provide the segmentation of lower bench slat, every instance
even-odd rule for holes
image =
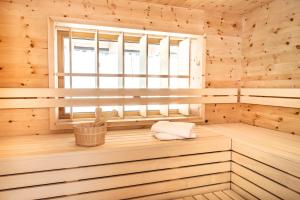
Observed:
[[[239,176],[234,173],[232,173],[231,176],[231,181],[235,184],[239,186],[243,189],[254,195],[260,199],[276,200],[280,200],[281,199],[272,194],[259,187],[243,178]]]
[[[221,183],[229,183],[230,179],[230,173],[225,173],[215,174],[202,176],[183,179],[179,179],[175,180],[156,183],[142,185],[115,189],[111,190],[95,192],[70,196],[63,197],[59,198],[54,199],[69,200],[83,200],[81,199],[90,200],[109,200],[124,199],[155,194],[180,190],[199,187],[202,186],[206,186],[213,185]]]
[[[224,152],[219,152],[204,154],[189,155],[185,156],[162,158],[158,159],[138,161],[121,163],[110,164],[95,166],[84,167],[41,172],[33,173],[21,174],[5,176],[0,178],[0,190],[14,188],[38,185],[54,183],[69,182],[78,180],[87,179],[98,177],[102,177],[119,175],[126,174],[149,171],[188,166],[194,165],[207,164],[211,163],[218,162],[230,161],[231,153],[228,151]]]
[[[273,167],[281,170],[293,175],[294,176],[298,178],[300,177],[300,166],[299,168],[300,163],[278,156],[278,155],[267,152],[262,151],[240,142],[233,141],[232,144],[232,150],[239,153],[247,156],[259,161],[267,164]]]
[[[230,188],[230,184],[228,183],[224,183],[220,184],[217,184],[213,185],[205,186],[189,189],[182,190],[164,193],[141,197],[134,198],[131,200],[159,200],[174,199],[183,197],[187,196],[191,196],[200,194],[212,192],[222,190],[226,190]]]
[[[255,160],[247,157],[235,152],[232,152],[232,161],[246,167],[246,168],[250,169],[255,172],[263,175],[285,186],[294,190],[295,191],[300,192],[300,179],[295,177],[280,170],[274,168],[262,163]]]
[[[214,137],[207,137],[204,139],[200,139],[188,141],[161,143],[151,145],[141,146],[116,147],[112,148],[105,148],[105,146],[86,151],[80,151],[60,153],[56,154],[34,155],[35,156],[0,158],[0,175],[14,174],[19,173],[24,173],[57,169],[68,168],[114,163],[158,158],[174,156],[178,156],[192,154],[206,153],[220,151],[228,151],[231,147],[231,143],[230,139],[223,136],[218,136]]]
[[[42,186],[38,186],[26,188],[16,189],[10,190],[0,191],[0,197],[6,199],[16,199],[21,198],[31,199],[46,198],[65,195],[72,195],[72,194],[88,192],[115,188],[149,183],[182,178],[190,177],[223,172],[230,172],[230,162],[222,162],[224,163],[209,164],[194,166],[171,169],[162,170],[149,172],[138,173],[126,175],[116,176],[104,178],[85,180],[66,183],[53,184]]]

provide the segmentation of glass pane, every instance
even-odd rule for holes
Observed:
[[[100,88],[122,88],[122,78],[116,77],[100,77]]]
[[[190,58],[189,57],[182,55],[179,52],[179,46],[170,46],[170,75],[189,75],[189,67],[188,65],[189,61],[187,60],[186,59]],[[188,49],[185,51],[189,51]]]
[[[101,106],[102,111],[105,112],[110,112],[114,110],[116,111],[120,109],[120,107],[118,106]]]
[[[159,105],[148,105],[148,110],[160,110],[161,106]]]
[[[125,77],[125,87],[123,88],[145,88],[146,86],[146,78],[129,77],[128,77]]]
[[[148,78],[148,88],[168,88],[168,78]]]
[[[170,88],[189,88],[189,79],[187,78],[170,78]]]
[[[72,88],[94,88],[98,87],[96,85],[96,78],[94,77],[83,77],[75,76],[77,77],[72,77]]]
[[[131,105],[129,106],[124,106],[124,111],[138,111],[142,108],[141,107],[140,105]]]
[[[141,70],[140,63],[140,48],[139,43],[125,43],[124,50],[124,58],[125,74],[141,74],[144,72]]]
[[[96,108],[95,106],[92,106],[88,107],[73,107],[73,113],[94,113]]]
[[[96,73],[96,59],[95,44],[95,40],[89,39],[72,39],[72,73]]]
[[[64,79],[64,88],[70,88],[70,77],[68,76],[63,77]]]
[[[169,107],[169,109],[175,109],[173,110],[178,109],[186,109],[187,106],[188,108],[188,104],[170,104]]]
[[[107,74],[117,74],[122,73],[118,68],[118,43],[114,41],[99,41],[99,59],[100,73]]]
[[[148,44],[148,74],[155,75],[159,75],[161,74],[160,65],[160,45],[158,44]]]

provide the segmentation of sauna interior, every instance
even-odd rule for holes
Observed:
[[[73,200],[116,200],[120,199],[141,200],[242,200],[300,200],[300,0],[90,0],[0,0],[0,200],[50,199]]]

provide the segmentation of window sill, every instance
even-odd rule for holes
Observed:
[[[133,129],[144,128],[148,128],[154,123],[161,120],[177,121],[186,122],[190,122],[198,124],[204,122],[204,119],[198,116],[181,116],[179,117],[162,117],[148,118],[128,119],[119,119],[111,120],[107,121],[108,130],[116,130]],[[51,129],[54,130],[60,130],[64,129],[68,130],[73,129],[73,126],[82,122],[93,122],[93,120],[75,121],[58,120],[53,125],[52,123]]]

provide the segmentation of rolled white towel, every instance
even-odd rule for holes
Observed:
[[[192,130],[195,126],[195,124],[194,123],[178,122],[160,121],[152,125],[151,130],[152,131],[158,133],[163,133],[181,137],[184,138],[192,138]]]
[[[172,140],[179,140],[188,139],[186,138],[185,138],[175,135],[163,133],[154,133],[154,136],[158,139],[163,141]],[[190,138],[196,138],[196,134],[194,133],[193,133]]]
[[[162,140],[175,140],[186,139],[179,136],[169,134],[163,133],[154,133],[154,135],[157,139]]]

